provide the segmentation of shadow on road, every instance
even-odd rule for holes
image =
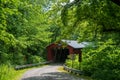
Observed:
[[[84,80],[82,79],[74,79],[69,75],[64,72],[52,72],[50,73],[45,73],[39,76],[35,76],[22,79],[23,80]]]

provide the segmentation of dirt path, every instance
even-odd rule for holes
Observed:
[[[61,72],[57,69],[63,65],[57,64],[52,64],[54,65],[50,65],[39,68],[36,68],[28,71],[24,74],[23,75],[21,79],[19,80],[84,80],[84,79],[76,77],[64,72]]]

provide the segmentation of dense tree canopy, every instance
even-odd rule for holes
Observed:
[[[91,35],[94,39],[95,38],[97,37],[99,33],[110,32],[119,32],[120,28],[120,14],[119,16],[120,11],[120,7],[109,0],[86,0],[82,1],[80,0],[76,0],[70,3],[68,3],[63,7],[61,16],[63,24],[66,26],[72,26],[70,27],[75,29],[73,30],[79,29],[80,32],[81,30],[80,36],[83,36],[85,39],[85,35],[87,37]],[[84,28],[85,27],[87,28]],[[89,35],[86,35],[87,34]]]
[[[49,36],[51,35],[51,32],[48,31],[48,27],[49,27],[46,21],[47,15],[45,15],[43,10],[42,8],[45,3],[41,1],[37,0],[33,1],[34,0],[1,0],[0,11],[0,47],[0,52],[1,58],[0,63],[2,63],[6,62],[7,59],[11,60],[13,64],[22,64],[27,63],[27,62],[28,61],[30,61],[29,58],[33,56],[34,57],[33,55],[43,55],[44,48],[50,40]],[[26,60],[27,59],[29,60],[26,61]],[[31,62],[28,62],[29,63]]]
[[[60,30],[60,37],[62,38],[75,39],[79,39],[81,41],[83,39],[87,40],[86,41],[90,40],[94,40],[98,38],[99,39],[105,39],[103,38],[104,32],[106,35],[106,33],[108,34],[112,32],[114,35],[114,31],[118,36],[120,35],[116,32],[119,32],[120,28],[120,14],[119,16],[120,11],[120,7],[116,4],[109,0],[83,0],[85,1],[81,0],[58,0],[53,4],[51,5],[49,10],[48,13],[51,14],[50,21],[52,20],[52,23],[57,24]],[[56,18],[55,16],[53,17],[54,14],[56,14]]]

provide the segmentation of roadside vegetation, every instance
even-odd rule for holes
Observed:
[[[88,76],[92,76],[90,77],[96,80],[114,80],[112,79],[119,80],[120,78],[120,67],[119,69],[120,63],[119,65],[120,61],[120,48],[114,45],[114,46],[109,44],[112,42],[106,42],[106,43],[95,48],[86,48],[82,50],[82,62],[79,62],[78,60],[78,56],[77,54],[75,60],[68,59],[66,62],[66,65],[69,67],[74,68],[80,70],[84,73],[84,75]]]
[[[19,80],[22,76],[24,72],[28,70],[29,69],[19,70],[16,71],[13,67],[3,64],[4,65],[0,65],[0,80]]]

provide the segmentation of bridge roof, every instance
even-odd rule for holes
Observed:
[[[79,43],[78,41],[74,40],[62,40],[62,42],[64,42],[68,45],[74,48],[84,48],[88,46],[90,46],[94,43],[90,42],[83,42]]]

